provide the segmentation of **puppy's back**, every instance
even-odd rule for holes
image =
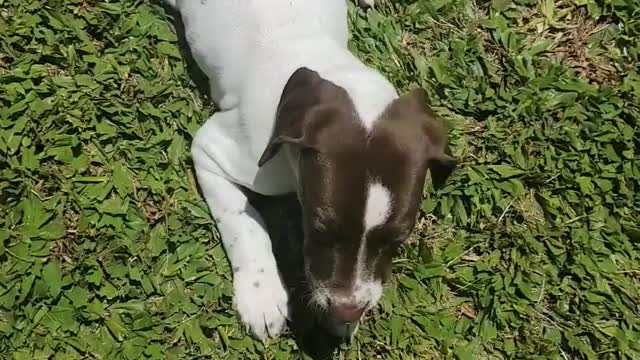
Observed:
[[[164,0],[179,11],[185,25],[186,36],[195,59],[212,82],[213,97],[220,99],[227,93],[239,93],[248,69],[265,59],[258,58],[281,47],[287,47],[288,42],[299,41],[305,37],[312,37],[318,35],[332,38],[345,46],[348,38],[346,22],[346,4],[344,0]]]

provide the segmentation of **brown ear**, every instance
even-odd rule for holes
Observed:
[[[314,148],[314,127],[323,126],[323,124],[314,124],[323,120],[323,116],[314,116],[323,111],[324,105],[333,103],[344,93],[343,89],[328,81],[321,78],[317,72],[304,67],[296,70],[290,77],[283,90],[277,110],[275,122],[272,135],[258,163],[260,167],[275,156],[282,144],[293,144],[305,148]]]
[[[427,165],[431,174],[432,181],[434,188],[438,189],[443,187],[449,177],[453,172],[457,166],[458,160],[447,154],[448,150],[447,133],[442,122],[436,114],[430,108],[430,101],[425,89],[417,88],[401,96],[398,100],[401,109],[404,114],[404,118],[415,119],[412,121],[417,121],[416,125],[422,128],[424,135],[424,140],[427,146]]]
[[[445,186],[446,181],[450,176],[453,172],[457,166],[458,160],[446,154],[442,154],[441,156],[431,159],[429,166],[430,171],[433,185],[435,189],[439,189]]]

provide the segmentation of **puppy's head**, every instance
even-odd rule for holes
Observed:
[[[326,316],[327,323],[335,334],[345,336],[353,331],[363,313],[375,305],[381,296],[383,284],[390,274],[392,258],[413,230],[423,189],[426,174],[429,170],[435,186],[441,186],[456,166],[456,161],[445,154],[446,134],[435,116],[428,107],[424,90],[415,90],[398,98],[389,104],[370,130],[364,127],[347,92],[309,69],[301,68],[292,75],[282,93],[272,137],[260,161],[260,166],[273,157],[282,145],[287,145],[298,179],[298,196],[302,206],[305,235],[304,248],[306,275],[312,292],[311,300]]]

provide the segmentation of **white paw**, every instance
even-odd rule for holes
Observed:
[[[276,270],[265,267],[254,270],[245,270],[239,269],[234,275],[235,304],[242,321],[260,340],[264,341],[270,337],[277,337],[282,331],[288,317],[288,295]]]

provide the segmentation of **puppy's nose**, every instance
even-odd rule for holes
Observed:
[[[362,307],[350,304],[331,304],[329,308],[330,313],[334,319],[341,322],[350,323],[357,322],[362,315],[364,311],[364,307]]]

